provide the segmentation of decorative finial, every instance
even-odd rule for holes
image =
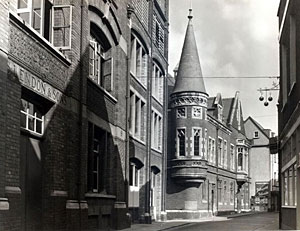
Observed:
[[[189,11],[188,19],[192,19],[193,18],[192,13],[192,8],[190,8]]]

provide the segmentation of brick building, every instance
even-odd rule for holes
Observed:
[[[300,229],[300,181],[299,163],[300,155],[300,119],[299,121],[300,113],[299,109],[300,95],[299,77],[300,65],[299,51],[300,45],[300,2],[296,0],[281,0],[279,6],[278,12],[279,24],[279,36],[280,58],[280,90],[278,112],[279,121],[278,122],[279,133],[278,137],[279,155],[280,186],[281,192],[280,227],[282,229]]]
[[[251,148],[249,154],[249,162],[250,170],[249,168],[250,183],[251,181],[249,192],[251,199],[252,209],[256,211],[278,211],[279,188],[278,173],[278,152],[271,154],[270,147],[270,139],[274,138],[274,133],[270,129],[266,129],[262,127],[259,123],[250,116],[249,116],[244,123],[247,137],[251,142]]]
[[[161,203],[163,196],[162,180],[164,176],[164,145],[162,140],[164,113],[165,76],[167,67],[168,37],[167,29],[168,13],[168,1],[124,0],[84,0],[80,1],[62,0],[57,1],[49,0],[36,1],[32,0],[0,0],[0,64],[0,103],[0,230],[65,230],[111,228],[120,229],[130,226],[130,218],[157,219],[164,208]]]
[[[249,195],[248,157],[250,144],[245,134],[241,104],[238,91],[233,98],[222,98],[220,94],[215,97],[210,97],[206,91],[201,69],[193,27],[191,11],[190,12],[184,43],[179,64],[175,71],[175,85],[169,77],[169,91],[170,97],[168,115],[168,156],[167,169],[168,173],[166,199],[166,209],[168,219],[181,218],[192,219],[236,211],[240,212],[250,210]]]

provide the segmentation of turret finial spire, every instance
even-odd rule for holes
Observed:
[[[193,18],[192,11],[192,5],[189,10],[188,20],[189,18],[190,20]]]

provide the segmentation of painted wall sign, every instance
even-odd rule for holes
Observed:
[[[55,103],[61,103],[65,105],[66,105],[66,97],[63,93],[46,82],[45,82],[39,78],[35,75],[23,68],[19,65],[10,60],[8,62],[9,71],[18,78],[21,85],[42,96]]]

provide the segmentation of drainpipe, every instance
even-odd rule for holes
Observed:
[[[219,173],[218,175],[219,167],[219,154],[222,154],[220,153],[219,152],[219,141],[218,137],[219,131],[219,126],[217,123],[216,130],[216,149],[217,147],[216,154],[217,154],[216,157],[216,164],[217,168],[216,175],[216,212],[218,212],[218,206],[219,202],[218,200],[219,188],[218,190],[219,186]],[[213,208],[213,205],[212,206]]]
[[[79,207],[79,230],[81,230],[82,226],[81,219],[82,221],[81,206],[81,188],[82,184],[81,179],[81,171],[82,165],[81,163],[82,153],[84,153],[83,145],[82,144],[83,140],[82,135],[83,137],[83,115],[84,91],[84,87],[85,87],[83,78],[84,74],[83,67],[83,63],[82,59],[84,54],[84,45],[83,40],[85,39],[85,35],[83,35],[83,22],[84,4],[84,0],[81,0],[81,22],[80,32],[81,36],[80,43],[80,93],[79,91],[80,96],[79,101],[80,99],[79,112],[79,132],[80,132],[79,137],[79,141],[78,166],[77,178],[78,176],[77,183],[77,195]]]
[[[148,69],[147,90],[147,113],[146,132],[147,136],[146,145],[146,183],[145,187],[146,191],[145,200],[145,217],[144,222],[148,224],[149,224],[153,221],[152,220],[150,212],[150,203],[151,175],[151,137],[152,103],[152,75],[153,69],[152,65],[153,65],[152,59],[153,47],[153,38],[152,34],[153,28],[153,0],[149,0],[149,25],[148,23],[149,30],[150,44],[150,48],[148,64]]]
[[[134,14],[134,8],[129,3],[127,6],[127,14],[129,30],[127,37],[127,65],[126,86],[126,97],[125,95],[126,101],[126,120],[125,124],[126,128],[126,136],[125,143],[126,141],[125,148],[125,183],[124,181],[125,187],[125,199],[127,210],[129,207],[129,156],[129,140],[129,128],[130,108],[130,82],[131,76],[130,78],[131,57],[131,16],[133,12]]]

